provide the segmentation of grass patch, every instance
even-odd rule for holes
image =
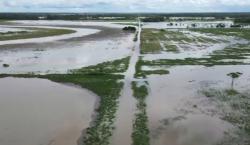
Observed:
[[[2,20],[1,18],[0,23],[2,25],[9,25],[14,24],[14,23],[8,20]]]
[[[205,57],[199,58],[194,58],[174,59],[163,59],[155,60],[151,61],[141,60],[140,65],[150,65],[148,66],[157,65],[167,65],[171,66],[182,65],[201,65],[205,66],[224,65],[247,65],[250,63],[243,60],[248,60],[250,55],[250,51],[249,44],[237,44],[225,48],[222,50],[217,50],[210,54]]]
[[[0,32],[0,36],[4,36],[13,35],[17,35],[29,33],[28,31],[10,31],[6,32]]]
[[[173,44],[165,43],[164,42],[164,46],[167,52],[170,52],[179,53],[179,50],[177,46]]]
[[[232,58],[229,57],[231,56],[215,56],[217,57],[207,58],[194,58],[176,59],[162,59],[150,61],[143,60],[141,64],[144,65],[152,66],[159,65],[166,65],[170,66],[183,65],[201,65],[206,66],[223,65],[247,65],[250,63],[244,63],[244,62],[237,59],[245,59],[245,57],[232,56]],[[236,60],[224,61],[223,62],[223,57],[230,59],[234,59]]]
[[[142,60],[142,55],[138,60],[136,64],[136,73],[134,75],[135,78],[145,78],[148,76],[146,75],[151,75],[155,74],[155,75],[159,74],[157,75],[162,75],[169,74],[169,71],[167,70],[159,70],[161,69],[157,70],[142,70],[142,66],[146,65],[145,61]]]
[[[32,31],[28,31],[12,32],[8,32],[4,34],[0,34],[1,38],[0,36],[0,41],[11,40],[23,39],[36,38],[52,36],[67,34],[70,34],[75,32],[74,30],[64,29],[57,29],[41,28],[31,28]]]
[[[72,70],[71,69],[70,73],[77,74],[94,74],[92,73],[102,74],[119,73],[125,72],[128,68],[130,57],[127,57],[122,59],[111,61],[110,61],[102,63],[92,66],[85,67],[80,69]]]
[[[165,51],[178,53],[179,51],[177,45],[178,44],[188,44],[193,43],[191,44],[206,43],[217,43],[218,41],[209,38],[203,37],[191,37],[181,31],[175,31],[163,29],[159,30],[160,29],[144,29],[142,30],[141,41],[141,52],[142,54],[155,53],[160,53],[161,51]],[[160,44],[162,43],[163,45]]]
[[[140,32],[137,31],[134,37],[133,41],[136,42],[138,41],[138,33]]]
[[[159,53],[162,49],[160,43],[160,39],[165,39],[163,34],[165,33],[160,33],[156,30],[152,29],[143,29],[141,33],[141,50],[140,50],[142,54],[153,53]]]
[[[202,93],[206,96],[210,98],[217,103],[218,107],[223,114],[223,119],[231,123],[235,126],[237,126],[240,131],[248,135],[248,142],[250,142],[250,94],[246,92],[242,93],[232,89],[219,90],[215,89],[209,89],[207,90],[203,90]],[[239,138],[240,140],[240,135]]]
[[[150,138],[149,137],[149,130],[147,125],[148,121],[148,119],[146,111],[146,106],[147,106],[145,102],[146,98],[148,95],[148,93],[147,86],[143,85],[140,86],[136,83],[138,82],[132,82],[133,95],[137,100],[137,108],[138,112],[135,115],[135,119],[133,125],[132,139],[133,143],[131,144],[136,145],[149,145]]]
[[[242,38],[249,40],[250,40],[250,29],[234,28],[226,28],[228,29],[222,28],[217,28],[215,29],[190,29],[193,31],[205,33],[208,33],[216,35],[234,36]]]
[[[121,91],[123,87],[123,83],[118,81],[125,77],[121,75],[99,75],[95,74],[91,75],[91,74],[87,75],[83,74],[60,74],[38,75],[27,74],[19,75],[5,75],[1,74],[0,77],[12,77],[33,78],[37,78],[48,79],[55,82],[62,83],[70,83],[81,86],[81,87],[86,88],[92,91],[100,97],[100,105],[96,111],[98,114],[91,127],[87,128],[86,134],[82,142],[87,145],[99,144],[105,145],[109,145],[109,139],[111,136],[114,128],[113,124],[115,116],[115,113],[117,109],[118,105],[117,101],[120,95],[120,91]]]
[[[130,23],[123,22],[125,23],[120,22],[118,23],[113,23],[116,24],[130,26],[138,26],[138,23],[136,22],[128,22]]]

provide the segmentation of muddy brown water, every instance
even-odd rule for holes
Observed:
[[[77,30],[79,35],[72,37],[66,37],[69,35],[61,36],[68,39],[63,39],[55,41],[39,43],[35,41],[30,41],[33,39],[27,39],[27,43],[18,44],[0,45],[0,65],[9,63],[10,67],[6,68],[0,66],[0,73],[27,73],[32,72],[41,74],[50,73],[67,73],[68,70],[73,69],[77,69],[83,67],[117,59],[120,59],[128,56],[131,51],[133,44],[133,33],[124,33],[121,28],[124,26],[117,25],[110,23],[94,23],[82,22],[60,21],[18,21],[21,23],[15,24],[15,26],[30,27],[60,27]],[[89,31],[98,32],[96,33],[89,33]],[[46,39],[50,39],[52,37],[46,37]],[[39,39],[45,39],[44,37]]]
[[[242,77],[237,80],[235,87],[238,90],[245,90],[250,88],[250,66],[223,66],[209,67],[209,68],[201,66],[178,66],[170,69],[170,75],[159,76],[153,75],[148,78],[150,87],[150,94],[147,100],[147,108],[149,120],[150,137],[152,145],[212,145],[224,140],[225,133],[230,133],[234,128],[232,125],[220,119],[221,117],[216,107],[203,95],[199,94],[199,90],[210,88],[230,88],[231,79],[226,75],[231,72],[238,71],[243,73]]]
[[[87,128],[91,120],[94,109],[95,102],[97,98],[96,96],[87,90],[71,86],[55,83],[48,80],[40,79],[9,78],[8,78],[0,79],[0,144],[3,145],[77,145],[77,141],[80,137],[83,129]]]
[[[134,75],[136,71],[135,68],[137,62],[139,58],[140,52],[140,40],[141,30],[140,23],[139,21],[138,33],[137,38],[138,36],[138,40],[134,45],[133,50],[130,55],[131,56],[128,69],[125,73],[124,90],[123,88],[122,94],[119,100],[119,107],[117,113],[117,118],[115,122],[115,129],[113,135],[111,139],[111,144],[114,145],[127,145],[132,144],[131,135],[133,131],[134,115],[135,117],[136,107],[136,100],[133,95],[132,85],[131,84],[133,80],[134,82]]]

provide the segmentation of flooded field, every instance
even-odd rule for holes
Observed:
[[[221,119],[222,118],[221,113],[208,98],[205,97],[199,92],[208,88],[229,88],[231,81],[227,74],[236,70],[242,72],[244,75],[236,82],[235,87],[239,90],[248,90],[250,86],[250,73],[249,66],[219,66],[209,68],[198,66],[186,66],[184,67],[177,67],[169,69],[170,74],[166,76],[150,76],[148,79],[151,91],[147,101],[148,107],[149,124],[151,143],[157,145],[201,145],[199,144],[210,145],[217,144],[223,141],[227,133],[230,134],[234,128],[231,124]]]
[[[142,23],[139,18],[132,22],[82,21],[41,20],[37,21],[15,21],[10,25],[0,25],[0,34],[4,40],[0,41],[0,111],[2,116],[0,120],[0,144],[9,145],[75,145],[165,145],[248,145],[250,141],[250,109],[250,29],[236,28],[230,28],[234,21],[187,21],[173,23],[167,22]],[[215,28],[220,23],[225,24],[225,28]],[[28,36],[19,40],[20,32]],[[193,23],[197,24],[196,29],[190,28]],[[40,32],[46,30],[46,34]],[[30,37],[35,33],[36,37]]]
[[[162,22],[151,22],[145,23],[145,28],[160,28],[165,29],[163,28],[172,29],[178,29],[195,28],[217,28],[215,27],[219,24],[225,24],[226,29],[227,28],[231,28],[229,27],[234,24],[234,22],[230,20],[212,21],[190,21],[186,20],[184,21]]]
[[[6,78],[2,78],[0,81],[0,110],[1,114],[0,133],[0,144],[9,145],[25,145],[29,144],[36,145],[77,145],[77,141],[81,136],[83,129],[88,127],[91,121],[97,97],[92,93],[83,89],[68,85],[64,85],[41,79]]]
[[[31,72],[38,73],[65,73],[70,69],[74,69],[86,66],[100,63],[106,61],[118,59],[128,56],[130,54],[133,44],[133,35],[128,33],[124,33],[117,28],[112,28],[106,29],[102,27],[95,26],[90,28],[86,26],[76,25],[81,28],[72,28],[71,22],[58,23],[48,22],[49,27],[47,26],[33,26],[31,27],[46,28],[60,28],[71,29],[76,31],[76,33],[57,36],[42,38],[27,39],[23,40],[18,40],[0,41],[0,62],[8,64],[11,66],[8,68],[1,68],[0,73],[27,73]],[[106,37],[105,34],[109,35],[110,31],[115,33],[115,37],[109,36]],[[54,25],[60,25],[69,25],[62,27],[51,27]],[[29,21],[23,24],[28,25]],[[25,26],[29,28],[32,26]],[[29,23],[33,25],[35,23]],[[92,35],[96,33],[96,35]]]

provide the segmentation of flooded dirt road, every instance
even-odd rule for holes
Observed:
[[[140,20],[138,23],[138,33],[137,37],[138,41],[135,44],[132,51],[128,69],[125,73],[125,83],[123,91],[121,96],[119,100],[119,107],[117,115],[117,119],[115,124],[116,128],[113,135],[111,143],[113,145],[117,145],[117,144],[121,145],[125,145],[132,144],[131,135],[133,130],[133,126],[134,114],[136,110],[136,101],[134,97],[133,96],[133,92],[131,88],[131,84],[134,79],[134,75],[136,71],[135,69],[137,61],[138,61],[140,53],[140,45],[141,29]]]

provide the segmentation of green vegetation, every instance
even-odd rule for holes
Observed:
[[[250,17],[245,18],[239,17],[235,19],[235,23],[240,24],[250,24]]]
[[[147,17],[142,19],[143,22],[160,22],[165,21],[165,18],[162,16],[150,16],[152,17]]]
[[[129,23],[125,21],[123,23],[121,22],[117,23],[119,22],[115,22],[114,24],[124,25],[129,26],[138,26],[138,23],[136,22],[129,22]]]
[[[127,26],[122,29],[124,31],[132,32],[136,32],[136,27],[132,26]]]
[[[169,43],[164,43],[165,50],[169,52],[172,52],[179,53],[179,50],[177,46],[168,42]]]
[[[151,29],[143,29],[141,35],[141,52],[142,54],[153,53],[159,53],[162,49],[160,43],[160,37],[162,40],[165,36],[161,33],[155,32],[157,30]]]
[[[232,78],[231,87],[232,91],[234,88],[234,80],[238,78],[243,74],[239,72],[233,72],[226,75],[229,76]]]
[[[230,142],[230,144],[245,144],[239,142],[250,142],[250,115],[249,117],[250,111],[250,94],[248,93],[241,93],[237,91],[229,89],[230,90],[227,90],[207,89],[209,90],[203,90],[202,93],[206,96],[208,97],[216,103],[220,111],[223,115],[223,119],[231,123],[235,126],[238,127],[239,131],[235,132],[239,135],[238,136],[235,142]],[[248,139],[244,140],[242,136],[247,136],[246,138]],[[232,140],[232,136],[230,139]]]
[[[137,100],[137,107],[138,111],[135,115],[135,120],[133,124],[133,131],[132,135],[133,145],[149,145],[150,138],[149,137],[149,130],[147,125],[148,121],[148,119],[146,111],[146,101],[145,101],[148,94],[147,86],[143,85],[139,86],[140,85],[136,82],[132,82],[133,95]]]
[[[192,29],[192,31],[196,31],[204,33],[208,33],[216,35],[234,36],[242,38],[249,40],[250,40],[250,29],[233,28],[228,29],[218,28],[216,29]]]
[[[194,58],[176,59],[162,59],[150,61],[143,60],[142,63],[142,65],[147,65],[151,66],[158,65],[166,65],[170,66],[183,65],[202,65],[206,66],[223,65],[246,65],[250,63],[245,63],[237,59],[237,57],[233,58],[237,60],[224,61],[221,60],[224,60],[219,57],[224,57],[222,56],[217,56],[218,58],[214,57],[208,58]],[[245,58],[239,57],[239,59],[243,59]],[[228,59],[230,59],[230,56],[228,56]]]
[[[9,67],[11,65],[7,64],[3,64],[3,67]]]
[[[27,31],[15,31],[17,32],[13,31],[9,31],[7,32],[0,32],[0,36],[11,35],[16,35],[21,34],[30,33]]]
[[[120,73],[125,72],[128,68],[130,57],[127,57],[122,59],[111,61],[110,61],[98,64],[94,66],[90,66],[79,69],[69,71],[71,72],[69,73],[78,74],[105,74],[116,73]]]
[[[0,34],[1,38],[0,36],[0,41],[9,40],[23,39],[34,38],[38,38],[42,37],[53,36],[67,34],[73,33],[75,32],[74,30],[62,29],[57,29],[41,28],[31,28],[29,29],[33,31],[28,31],[12,32],[2,33]]]
[[[138,41],[138,31],[137,31],[134,37],[133,41],[136,42]]]
[[[136,72],[134,76],[136,78],[146,78],[148,74],[149,75],[157,74],[160,75],[169,74],[169,71],[167,70],[142,70],[142,66],[145,66],[149,64],[145,63],[146,62],[142,60],[142,57],[140,57],[136,64]]]
[[[112,136],[112,132],[114,128],[114,124],[115,114],[117,110],[118,104],[118,100],[121,91],[123,87],[123,82],[124,76],[122,75],[113,74],[111,73],[125,72],[128,66],[129,57],[123,59],[117,60],[111,62],[107,62],[93,66],[88,67],[77,70],[70,71],[70,73],[66,74],[49,74],[45,75],[25,74],[9,75],[11,74],[0,74],[0,78],[5,77],[14,77],[33,78],[37,78],[48,79],[55,82],[64,83],[71,83],[82,87],[90,90],[100,97],[99,105],[96,111],[97,115],[93,122],[91,126],[87,128],[83,138],[80,142],[87,145],[108,145],[110,137]]]
[[[248,60],[250,55],[250,49],[248,44],[236,44],[225,48],[222,50],[217,50],[210,54],[201,58],[194,58],[174,59],[163,59],[155,60],[151,61],[141,60],[140,65],[150,65],[148,66],[157,65],[166,65],[170,66],[181,65],[202,65],[206,66],[223,65],[247,65],[250,63],[244,60]]]
[[[179,53],[179,49],[178,49],[177,45],[184,44],[188,45],[192,44],[205,43],[215,43],[219,42],[215,40],[210,38],[198,36],[197,37],[193,36],[191,37],[181,31],[168,30],[162,29],[161,30],[155,29],[143,29],[141,37],[141,52],[142,54],[155,53],[160,53],[161,51],[165,51],[170,52]]]
[[[87,145],[94,145],[92,144],[101,145],[99,144],[105,145],[109,145],[109,139],[112,135],[112,131],[114,128],[113,124],[116,110],[118,105],[117,100],[119,98],[121,89],[123,88],[123,83],[118,81],[125,77],[121,75],[102,75],[88,74],[90,75],[82,74],[60,74],[38,75],[27,74],[19,75],[6,75],[2,74],[0,77],[12,77],[33,78],[37,78],[48,79],[55,82],[64,83],[70,83],[81,86],[81,87],[86,88],[92,91],[100,97],[99,108],[95,111],[97,112],[97,116],[94,121],[91,127],[87,128],[86,133],[82,142]]]
[[[0,24],[3,25],[9,25],[13,24],[13,22],[5,20],[0,19]]]

